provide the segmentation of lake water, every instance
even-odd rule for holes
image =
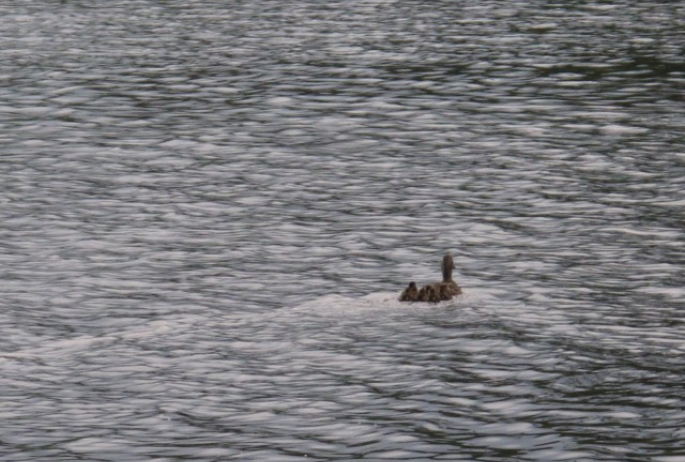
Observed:
[[[388,461],[685,461],[685,7],[682,3],[631,0],[571,2],[369,0],[317,1],[3,0],[0,10],[0,461]],[[463,297],[436,305],[398,303],[395,298],[411,279],[421,283],[439,278],[439,260],[447,250],[454,254]]]

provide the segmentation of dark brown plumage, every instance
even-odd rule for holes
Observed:
[[[441,264],[441,269],[443,277],[442,281],[428,284],[424,286],[418,291],[415,282],[410,282],[409,286],[401,293],[399,301],[410,301],[437,302],[445,300],[450,300],[454,297],[462,293],[461,289],[452,278],[452,274],[455,267],[454,261],[452,255],[448,253],[443,257]]]
[[[418,301],[418,290],[415,282],[411,281],[408,286],[405,290],[404,290],[400,296],[399,301]]]

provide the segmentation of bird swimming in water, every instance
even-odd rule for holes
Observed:
[[[455,268],[454,260],[451,254],[447,253],[443,258],[441,264],[441,269],[443,277],[442,281],[428,284],[424,286],[418,291],[415,282],[410,282],[409,286],[401,293],[399,301],[420,301],[436,303],[440,301],[449,300],[462,293],[461,289],[453,279],[452,274]]]
[[[434,286],[429,284],[423,287],[419,290],[418,301],[430,302],[435,303],[441,301],[439,293]]]
[[[418,297],[419,293],[415,282],[411,281],[408,286],[405,290],[404,290],[400,296],[399,301],[418,301]]]
[[[441,268],[443,279],[441,283],[439,283],[441,292],[444,296],[450,298],[442,298],[448,300],[454,296],[462,294],[462,290],[453,279],[452,276],[453,270],[456,268],[451,254],[447,253],[443,258],[441,265]]]

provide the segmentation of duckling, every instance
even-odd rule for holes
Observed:
[[[428,301],[433,303],[437,303],[441,301],[439,291],[434,288],[435,287],[430,286],[429,291]]]
[[[418,301],[420,301],[436,303],[440,301],[440,295],[436,289],[433,285],[429,284],[421,288],[418,294]]]
[[[399,298],[399,301],[417,301],[419,296],[419,295],[416,283],[412,281],[408,286],[402,293]]]
[[[417,297],[417,301],[425,302],[428,301],[428,288],[429,287],[425,286],[419,290]]]

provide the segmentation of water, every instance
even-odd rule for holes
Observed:
[[[684,223],[685,185],[685,11],[679,3],[623,1],[613,3],[354,1],[155,2],[149,1],[24,0],[3,2],[0,71],[0,391],[0,461],[448,460],[481,461],[685,461]],[[454,252],[463,297],[440,305],[400,304],[395,298],[408,281],[427,282],[439,276],[439,261],[446,250]]]

